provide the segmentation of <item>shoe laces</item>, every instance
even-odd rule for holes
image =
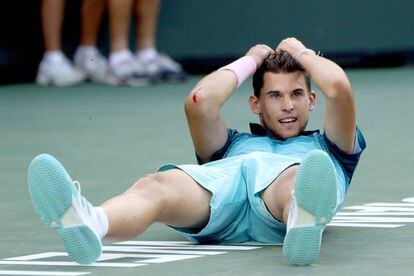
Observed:
[[[80,195],[81,193],[81,186],[79,182],[80,181],[74,180],[76,181],[73,181],[74,186],[75,186],[79,193]]]

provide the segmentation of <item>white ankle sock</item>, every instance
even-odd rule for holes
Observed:
[[[109,62],[110,66],[115,67],[126,60],[133,58],[133,54],[132,53],[129,49],[124,49],[126,50],[123,50],[115,52],[111,52],[109,58]]]
[[[97,233],[102,240],[106,235],[108,231],[109,224],[108,222],[108,218],[106,214],[102,208],[100,207],[95,207],[95,209],[98,215],[97,219],[98,220],[94,222],[94,224],[98,233]]]
[[[146,48],[148,49],[138,50],[136,53],[136,55],[139,60],[143,62],[147,62],[153,60],[158,54],[157,50],[154,48]]]
[[[86,202],[87,207],[86,207],[80,203],[76,205],[72,205],[61,217],[61,222],[63,227],[73,227],[85,224],[92,229],[99,238],[102,239],[107,235],[109,225],[107,216],[102,208],[98,207],[94,207],[88,202],[84,199]],[[53,221],[51,227],[55,227]]]
[[[63,61],[65,57],[64,56],[63,52],[60,50],[55,50],[53,51],[46,51],[43,55],[43,59],[52,62],[58,62]]]
[[[95,55],[98,51],[97,47],[93,46],[79,46],[76,51],[76,54],[74,55],[82,55],[91,56]]]
[[[300,227],[311,226],[315,225],[316,221],[316,219],[314,215],[310,213],[306,210],[297,205],[296,200],[294,197],[294,191],[292,194],[292,201],[291,208],[289,212],[288,218],[286,226],[288,232],[292,227]]]

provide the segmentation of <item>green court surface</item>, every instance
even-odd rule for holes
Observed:
[[[155,224],[143,235],[126,244],[115,244],[110,241],[105,241],[105,260],[98,262],[96,266],[75,266],[63,253],[63,246],[55,233],[43,227],[30,202],[27,185],[27,166],[38,153],[50,153],[62,162],[73,178],[82,183],[82,194],[96,205],[128,188],[138,177],[152,172],[165,163],[195,163],[195,157],[185,119],[183,104],[187,94],[201,77],[193,77],[185,83],[161,84],[146,88],[112,87],[87,83],[76,87],[62,88],[41,87],[31,84],[0,86],[0,222],[0,275],[277,275],[410,275],[414,274],[414,126],[413,122],[414,84],[414,67],[397,68],[348,70],[358,104],[358,123],[367,141],[367,147],[355,174],[342,212],[336,216],[324,234],[321,252],[316,264],[306,267],[290,267],[283,258],[281,246],[234,247],[200,247],[188,245],[180,234],[163,225]],[[229,126],[248,132],[248,122],[257,120],[249,110],[247,100],[251,86],[244,84],[225,106],[223,113]],[[309,129],[321,128],[324,108],[323,98],[320,92],[318,107],[311,116]]]

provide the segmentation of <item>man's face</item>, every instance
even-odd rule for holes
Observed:
[[[261,90],[259,99],[252,94],[249,100],[252,111],[260,116],[261,124],[265,126],[276,137],[283,140],[296,136],[306,128],[309,115],[309,111],[313,110],[316,102],[316,92],[308,92],[304,75],[301,71],[290,73],[278,73],[266,72],[263,77],[263,86]]]

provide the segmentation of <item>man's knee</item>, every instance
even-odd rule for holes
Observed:
[[[153,174],[149,174],[142,177],[135,182],[127,191],[127,193],[132,193],[138,195],[147,199],[159,201],[160,204],[164,204],[167,199],[168,193],[168,189],[167,180],[164,176],[159,173],[155,173]]]

